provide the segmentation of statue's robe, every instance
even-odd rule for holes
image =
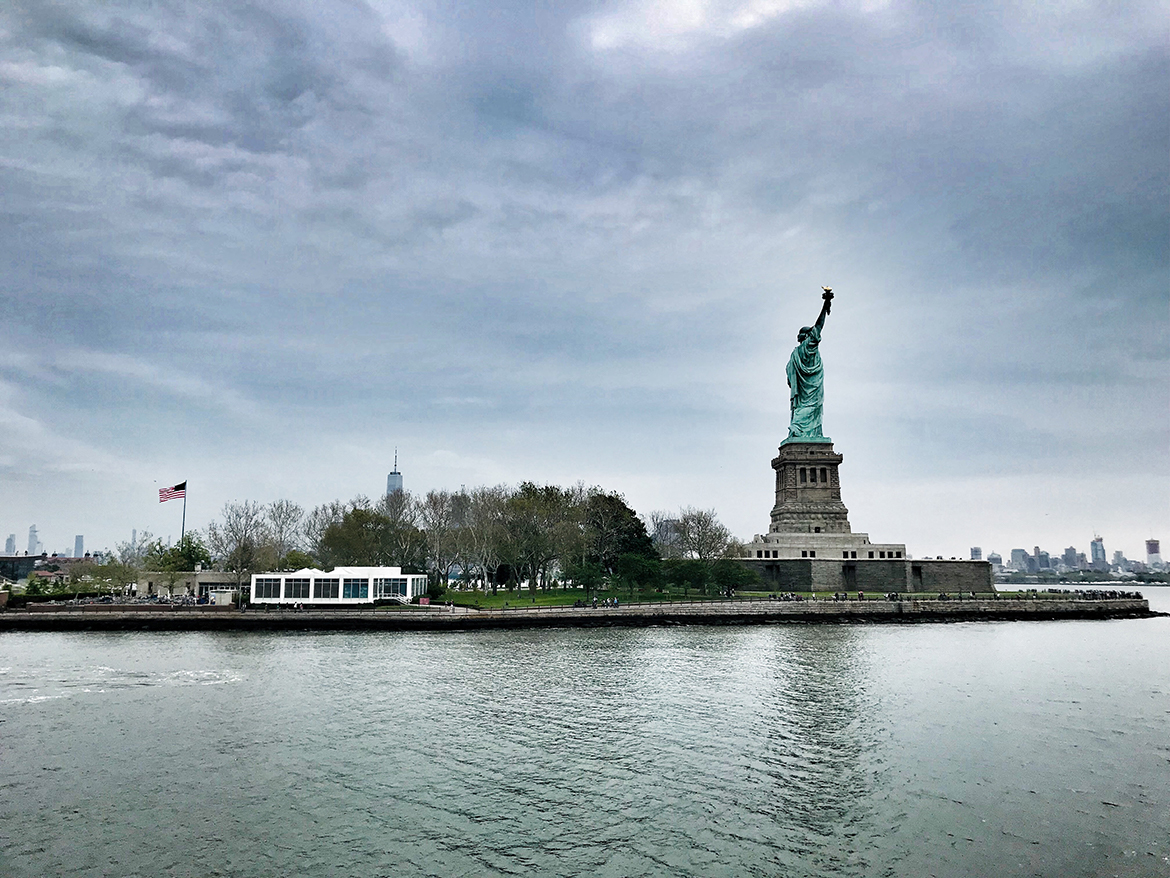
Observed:
[[[815,440],[824,438],[822,432],[823,398],[823,367],[819,352],[820,330],[813,326],[804,340],[798,344],[791,354],[787,367],[787,379],[790,390],[790,405],[791,415],[789,439]]]

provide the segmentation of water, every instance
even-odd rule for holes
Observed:
[[[198,876],[349,875],[781,876],[1170,875],[1170,619],[886,626],[791,626],[418,634],[4,634],[0,642],[0,876]],[[1147,589],[1152,606],[1170,610],[1170,589]]]

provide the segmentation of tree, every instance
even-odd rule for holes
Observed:
[[[384,562],[386,520],[384,515],[372,508],[366,498],[358,497],[352,502],[339,519],[327,525],[319,540],[318,547],[319,555],[327,567],[344,566],[374,566]]]
[[[286,554],[282,560],[282,569],[291,570],[297,570],[314,567],[315,562],[314,558],[298,549],[292,549]]]
[[[208,543],[224,569],[236,574],[236,587],[240,588],[244,579],[257,570],[274,565],[276,560],[271,540],[264,506],[254,501],[245,501],[241,503],[227,502],[221,511],[222,521],[211,523],[208,527]]]
[[[314,537],[315,553],[325,566],[398,566],[409,572],[420,572],[425,569],[426,556],[423,535],[413,523],[414,507],[406,492],[393,492],[373,506],[367,498],[360,496],[341,509],[318,507],[309,518],[316,525],[325,524],[318,537]]]
[[[460,507],[466,504],[457,504],[455,495],[445,490],[432,490],[427,493],[418,506],[419,521],[426,539],[427,559],[433,573],[435,586],[445,589],[457,552],[457,535]]]
[[[662,570],[661,563],[656,557],[641,553],[624,553],[617,559],[615,570],[618,581],[629,589],[631,601],[634,599],[638,590],[648,590],[659,586],[662,581]]]
[[[302,537],[302,524],[304,517],[304,510],[297,504],[288,500],[278,500],[268,505],[266,510],[268,527],[274,551],[278,560],[278,566],[285,567],[285,558],[292,550],[300,548]]]
[[[679,519],[679,543],[687,556],[703,562],[709,562],[723,556],[731,542],[731,534],[718,520],[715,510],[701,510],[686,506],[681,512]]]
[[[710,565],[701,561],[690,559],[673,559],[663,563],[664,578],[672,591],[682,590],[684,597],[689,596],[690,589],[694,589],[700,594],[705,593],[710,577]]]
[[[155,541],[153,535],[145,529],[135,542],[123,542],[116,544],[115,550],[118,560],[122,563],[135,569],[141,569],[145,556]]]
[[[69,568],[69,583],[75,587],[84,582],[95,582],[95,574],[97,573],[99,565],[87,556],[86,559],[78,563],[72,564]]]
[[[506,538],[504,519],[508,490],[503,486],[483,487],[473,490],[469,496],[466,518],[461,533],[462,552],[468,564],[478,571],[480,580],[485,590],[490,582],[493,595],[498,589],[497,573],[504,557],[504,542]]]
[[[595,487],[588,494],[585,500],[585,530],[589,557],[596,561],[612,574],[615,570],[618,559],[624,555],[635,555],[657,560],[658,555],[642,521],[618,493],[607,493]]]
[[[405,572],[426,573],[426,544],[424,535],[418,526],[419,521],[418,502],[409,491],[399,490],[383,495],[376,508],[386,519],[385,542],[385,557],[389,565],[401,567]]]
[[[310,553],[319,560],[324,561],[324,554],[322,544],[322,538],[330,525],[340,522],[345,513],[347,506],[338,500],[317,506],[303,521],[301,538],[303,543]]]
[[[159,573],[172,589],[184,573],[211,566],[211,558],[208,550],[197,532],[187,532],[176,545],[167,546],[160,540],[153,541],[147,549],[143,562],[144,568]]]
[[[112,556],[110,559],[99,565],[94,569],[92,576],[99,584],[99,590],[106,588],[110,590],[125,593],[129,591],[130,586],[135,585],[138,580],[138,569]]]
[[[576,587],[584,590],[586,599],[605,584],[607,572],[597,561],[581,561],[574,559],[567,562],[562,570],[565,577]]]
[[[537,587],[547,587],[550,566],[554,560],[563,556],[567,533],[570,529],[571,493],[553,485],[538,486],[531,482],[525,482],[506,500],[504,523],[508,538],[505,542],[505,561],[518,569],[520,582],[529,581],[533,602]]]
[[[194,571],[198,567],[211,567],[211,558],[208,548],[197,532],[187,532],[176,545],[165,546],[160,540],[153,541],[147,548],[142,561],[147,569],[162,572],[185,572]]]

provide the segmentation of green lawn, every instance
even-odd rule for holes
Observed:
[[[569,589],[537,590],[534,595],[528,589],[507,591],[502,589],[494,595],[480,591],[461,591],[449,590],[438,603],[452,601],[455,605],[486,609],[540,606],[572,606],[576,600],[585,600],[584,589]],[[599,602],[611,598],[617,598],[620,603],[662,602],[705,599],[693,591],[685,596],[680,592],[673,593],[647,592],[639,594],[632,599],[628,589],[596,591]]]
[[[501,589],[497,594],[480,591],[462,591],[448,590],[439,603],[452,602],[457,606],[465,606],[486,609],[496,609],[505,607],[530,606],[552,606],[571,605],[576,600],[582,597],[584,591],[572,589],[558,589],[545,591],[537,590],[535,596],[526,589],[522,591]]]

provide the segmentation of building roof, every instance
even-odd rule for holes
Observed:
[[[327,571],[316,568],[304,568],[294,571],[274,571],[253,574],[253,578],[258,577],[321,577],[344,578],[371,578],[378,577],[383,578],[400,577],[404,575],[424,575],[422,574],[403,574],[401,567],[355,566],[340,566]]]

